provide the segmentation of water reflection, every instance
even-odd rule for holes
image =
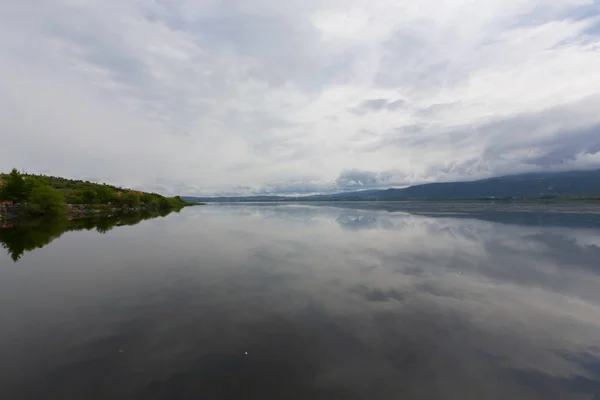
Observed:
[[[81,218],[77,219],[59,218],[39,218],[7,223],[0,228],[0,243],[7,251],[13,261],[17,261],[27,252],[42,248],[61,236],[64,232],[86,230],[95,230],[100,233],[106,233],[118,226],[131,225],[137,224],[144,220],[168,215],[171,211],[162,211],[158,212],[134,212],[110,216]]]
[[[594,212],[588,213],[584,224],[507,224],[465,217],[427,216],[377,210],[305,206],[239,206],[231,207],[210,206],[185,210],[179,215],[102,235],[65,237],[61,248],[21,260],[18,268],[0,268],[0,312],[7,324],[0,334],[0,398],[277,399],[600,399],[600,224],[593,225]]]

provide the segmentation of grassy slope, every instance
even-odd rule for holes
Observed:
[[[95,192],[102,188],[108,188],[114,191],[118,197],[130,192],[134,192],[140,195],[151,195],[156,199],[167,199],[173,204],[173,198],[169,198],[155,193],[150,193],[132,189],[103,184],[95,183],[88,181],[68,179],[67,178],[51,176],[31,174],[24,174],[22,175],[25,180],[31,179],[35,179],[36,183],[42,185],[49,186],[61,192],[68,201],[70,196],[75,193],[80,193],[89,190]],[[184,206],[202,204],[182,201],[177,205]],[[1,172],[0,176],[0,180],[6,179],[9,175]]]

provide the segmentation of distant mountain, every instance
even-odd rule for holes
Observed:
[[[340,193],[327,195],[318,195],[298,197],[268,196],[223,197],[212,198],[208,197],[183,197],[189,201],[224,202],[255,201],[328,201],[405,200],[475,199],[490,198],[536,198],[559,197],[600,197],[600,169],[591,171],[576,171],[553,173],[530,173],[492,178],[474,181],[462,182],[433,183],[413,186],[401,189],[373,190]]]
[[[256,202],[288,201],[296,198],[285,197],[283,196],[252,196],[218,197],[203,197],[185,196],[180,197],[185,201],[194,202],[249,202],[247,201]]]
[[[389,189],[370,195],[380,199],[432,199],[475,198],[496,197],[500,198],[513,197],[536,197],[557,196],[561,197],[588,196],[600,196],[600,170],[593,171],[577,171],[557,173],[536,173],[507,176],[467,182],[434,183],[414,186],[402,189]]]

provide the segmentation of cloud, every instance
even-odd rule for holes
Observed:
[[[354,108],[350,108],[348,111],[354,114],[363,115],[368,112],[371,112],[383,110],[395,110],[399,108],[404,104],[404,100],[400,99],[393,101],[386,99],[369,99],[363,101],[360,105]]]
[[[599,8],[594,0],[518,0],[509,5],[499,0],[479,2],[422,0],[418,2],[290,0],[225,0],[164,2],[159,0],[124,2],[113,0],[54,0],[41,3],[26,0],[4,4],[0,19],[0,91],[0,171],[16,166],[25,170],[81,178],[94,178],[131,187],[157,188],[166,193],[207,194],[310,191],[424,182],[480,177],[541,169],[599,168],[598,144],[593,132],[598,126],[600,51]],[[345,179],[348,170],[377,175],[376,181]],[[399,178],[381,179],[390,174]]]

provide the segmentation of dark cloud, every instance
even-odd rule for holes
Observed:
[[[388,103],[387,104],[387,108],[388,110],[393,111],[401,108],[407,103],[403,100],[395,100],[397,101],[392,101]]]
[[[401,99],[393,101],[386,99],[369,99],[365,100],[357,106],[353,108],[347,109],[352,113],[358,115],[363,115],[369,112],[374,112],[383,110],[394,111],[404,106],[405,101]]]
[[[448,103],[434,104],[420,109],[416,111],[416,115],[420,116],[425,118],[432,117],[446,110],[451,110],[451,109],[460,107],[460,103],[452,102]]]
[[[600,125],[574,132],[563,132],[557,137],[544,143],[540,143],[539,147],[542,154],[525,160],[526,163],[542,167],[552,167],[567,164],[575,160],[578,155],[593,155],[600,152]],[[594,163],[591,167],[595,167]]]
[[[359,187],[371,187],[378,182],[378,176],[376,173],[372,172],[356,170],[349,170],[341,173],[336,182],[340,187],[356,188]]]
[[[389,185],[404,185],[400,182],[396,181],[401,175],[398,171],[392,171],[378,172],[364,171],[356,169],[343,171],[335,181],[339,188],[345,190],[358,190],[380,188]]]
[[[470,158],[432,163],[426,170],[423,176],[429,176],[431,180],[467,180],[523,172],[600,168],[600,159],[592,158],[588,161],[579,161],[578,157],[598,154],[600,150],[600,124],[582,122],[576,130],[563,123],[578,107],[585,109],[596,102],[596,97],[590,97],[577,103],[537,113],[524,113],[514,117],[493,121],[479,125],[463,126],[448,130],[426,124],[399,127],[384,135],[378,143],[367,146],[364,151],[378,152],[385,150],[404,147],[426,149],[482,147],[482,152]],[[435,105],[425,111],[434,115],[447,107]],[[520,136],[519,142],[513,140]]]
[[[375,111],[379,110],[387,106],[389,100],[387,99],[369,99],[371,100],[366,100],[358,107],[364,109],[369,109]]]
[[[370,302],[385,302],[396,301],[400,302],[405,300],[406,298],[405,294],[396,290],[392,289],[369,288],[364,285],[359,285],[349,290],[353,293],[355,293],[363,297]]]

